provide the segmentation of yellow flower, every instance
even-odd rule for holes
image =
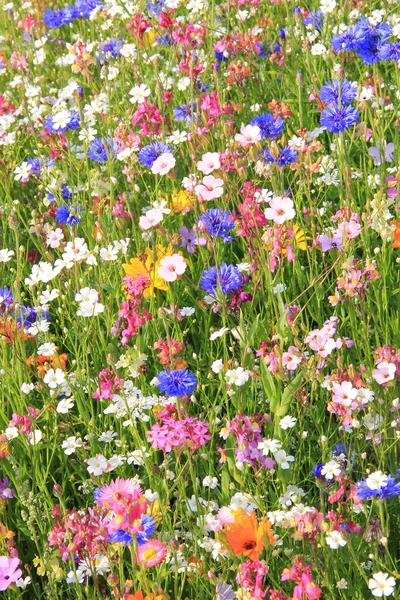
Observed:
[[[296,224],[294,225],[293,226],[293,232],[295,237],[296,243],[296,247],[301,250],[306,250],[307,246],[305,234],[303,230]]]
[[[190,194],[190,193],[185,190],[180,190],[178,193],[174,192],[172,195],[170,205],[173,214],[175,214],[182,212],[186,209],[192,208],[194,204],[194,198]]]
[[[165,256],[169,256],[174,253],[171,244],[166,248],[161,246],[157,246],[155,251],[147,247],[143,254],[139,254],[135,257],[131,258],[129,263],[122,265],[126,275],[128,277],[136,278],[141,275],[143,276],[148,275],[150,284],[144,293],[145,297],[154,296],[154,288],[156,288],[166,292],[167,288],[167,284],[164,279],[158,275],[158,271],[161,261]]]

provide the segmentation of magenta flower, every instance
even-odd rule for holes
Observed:
[[[11,584],[15,582],[20,578],[22,574],[22,570],[17,568],[20,562],[20,558],[10,558],[6,556],[0,556],[0,591],[6,590]]]

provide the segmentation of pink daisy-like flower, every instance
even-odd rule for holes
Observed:
[[[96,499],[96,503],[106,508],[117,512],[128,503],[136,502],[142,497],[143,493],[142,489],[136,481],[132,479],[127,479],[117,478],[116,480],[112,481],[108,485],[104,485],[98,492]]]
[[[174,156],[170,153],[163,153],[156,159],[152,165],[151,170],[153,174],[165,175],[175,166],[176,162]]]
[[[146,231],[147,230],[161,222],[163,218],[163,212],[159,209],[150,209],[144,214],[146,215],[141,216],[139,220],[139,224],[140,228]]]
[[[178,277],[184,273],[186,269],[186,264],[182,256],[178,254],[173,254],[175,255],[164,257],[160,262],[160,266],[158,269],[158,275],[168,282],[174,282]]]
[[[270,207],[265,210],[264,214],[267,219],[272,220],[277,224],[282,224],[286,221],[291,219],[295,217],[294,203],[291,199],[287,197],[282,197],[276,196],[269,201]]]
[[[396,367],[394,364],[384,361],[379,364],[376,369],[373,370],[372,375],[376,382],[381,385],[385,384],[389,381],[394,379],[396,371]]]
[[[343,381],[342,383],[334,383],[332,387],[332,401],[343,406],[350,407],[358,394],[358,389],[354,388],[351,382],[347,381]]]
[[[150,540],[144,544],[140,545],[138,548],[138,557],[140,563],[144,563],[147,568],[150,568],[162,562],[166,556],[167,552],[167,548],[160,540],[154,539],[155,540]]]
[[[261,140],[261,131],[259,127],[254,125],[241,126],[240,134],[235,134],[235,140],[243,147],[247,147],[245,146],[251,145]]]
[[[21,569],[17,568],[20,562],[20,558],[10,558],[6,556],[0,556],[0,591],[6,590],[11,584],[15,582],[21,577],[22,573]]]
[[[197,167],[203,174],[208,175],[212,172],[220,168],[221,166],[219,153],[215,152],[208,152],[202,156],[202,159],[197,163]]]
[[[209,201],[220,197],[223,193],[223,180],[219,178],[215,178],[213,175],[209,175],[203,178],[202,183],[195,186],[195,192],[200,202]]]

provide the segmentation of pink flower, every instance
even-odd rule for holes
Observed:
[[[259,127],[251,125],[241,126],[240,134],[235,134],[235,141],[239,142],[242,147],[246,147],[247,146],[255,143],[261,140],[261,132]]]
[[[332,338],[328,338],[323,335],[319,334],[309,342],[310,348],[323,358],[326,358],[336,347],[336,343]]]
[[[156,159],[152,165],[151,170],[153,174],[165,175],[175,166],[176,162],[174,156],[170,153],[163,153]]]
[[[60,242],[63,240],[64,236],[63,231],[59,228],[58,228],[48,233],[46,239],[46,244],[52,248],[56,248],[60,246]]]
[[[139,500],[142,497],[143,493],[142,489],[136,481],[132,479],[126,479],[118,478],[101,487],[96,497],[96,503],[115,512],[122,512],[124,508],[128,503],[132,503]]]
[[[205,201],[209,201],[220,197],[223,193],[223,179],[216,178],[212,175],[209,175],[203,178],[202,183],[195,186],[195,192],[200,202]]]
[[[284,197],[276,196],[269,201],[270,207],[265,210],[264,214],[267,219],[272,220],[277,224],[282,224],[286,221],[291,219],[295,217],[295,213],[293,201],[289,197]]]
[[[361,232],[361,228],[359,224],[354,220],[347,221],[343,222],[338,225],[337,232],[338,236],[343,237],[343,233],[346,239],[353,239],[357,237]]]
[[[182,256],[178,254],[173,255],[164,257],[160,262],[160,266],[158,269],[158,273],[164,280],[168,282],[172,282],[176,280],[178,276],[182,275],[186,269],[186,264]]]
[[[197,163],[197,167],[203,174],[208,175],[212,172],[220,168],[221,166],[219,153],[215,152],[215,153],[208,152],[208,153],[202,155],[202,159]]]
[[[147,542],[143,544],[138,547],[138,555],[140,563],[144,563],[147,568],[150,568],[162,562],[166,556],[167,552],[167,548],[160,540],[154,539]]]
[[[0,591],[6,590],[11,584],[15,582],[20,578],[22,574],[22,570],[17,568],[20,562],[19,558],[10,558],[6,556],[0,556]]]
[[[147,230],[161,222],[163,218],[163,212],[159,209],[151,209],[144,214],[139,220],[139,225],[143,230]]]
[[[332,391],[333,393],[332,397],[332,401],[343,406],[350,407],[353,401],[356,397],[358,393],[358,390],[352,386],[351,382],[345,381],[341,383],[334,383],[332,387]]]
[[[290,346],[287,352],[284,352],[282,356],[282,363],[284,367],[285,365],[289,371],[294,371],[301,362],[302,360],[302,356],[299,350],[294,346]]]
[[[394,379],[396,371],[396,367],[393,363],[389,363],[384,361],[379,364],[376,369],[373,370],[372,375],[376,382],[382,385],[389,381]]]

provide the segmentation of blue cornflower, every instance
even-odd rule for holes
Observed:
[[[178,122],[185,121],[188,125],[193,122],[198,122],[198,116],[196,112],[197,110],[197,104],[195,100],[190,104],[185,104],[180,106],[174,107],[174,120]]]
[[[324,21],[324,14],[322,11],[318,10],[316,11],[311,11],[308,16],[304,18],[304,24],[305,26],[312,25],[316,31],[321,32]]]
[[[363,59],[363,64],[374,64],[381,61],[380,54],[384,49],[385,44],[381,41],[378,37],[370,36],[359,43],[357,52],[359,57]]]
[[[141,149],[138,154],[139,161],[143,166],[151,167],[158,157],[165,153],[172,153],[172,150],[167,144],[159,142],[152,142]]]
[[[120,54],[121,49],[124,43],[123,41],[112,38],[111,40],[100,43],[97,50],[96,55],[96,60],[101,64],[107,64],[111,58],[117,58]]]
[[[36,175],[40,176],[41,172],[42,162],[40,159],[34,158],[28,158],[26,162],[30,165],[31,165],[30,175],[36,174]]]
[[[117,543],[121,543],[123,542],[127,547],[132,541],[133,537],[129,533],[124,530],[120,529],[121,530],[117,530],[114,534],[109,535],[108,540],[110,542]]]
[[[264,149],[258,153],[258,156],[261,161],[273,163],[276,162],[280,168],[288,164],[296,161],[298,154],[296,150],[291,148],[290,146],[286,146],[286,147],[280,150],[277,158],[275,159],[271,154],[269,149]]]
[[[101,0],[76,0],[74,7],[76,11],[79,16],[85,18],[89,18],[92,11],[98,7],[102,7],[102,3]]]
[[[20,328],[28,328],[35,323],[38,319],[49,320],[50,316],[48,312],[33,307],[29,307],[21,306],[18,311],[17,316],[17,322]]]
[[[57,28],[70,23],[75,17],[75,14],[73,8],[67,5],[64,9],[57,9],[54,11],[48,8],[45,12],[43,18],[44,24],[50,28]]]
[[[234,228],[234,224],[231,213],[221,209],[217,208],[215,209],[211,209],[207,211],[197,220],[197,225],[200,225],[199,229],[202,230],[202,225],[211,237],[222,237],[225,243],[232,240],[232,237],[226,233]]]
[[[166,394],[169,396],[185,396],[193,393],[197,386],[197,378],[185,368],[181,370],[162,371],[157,374],[157,379],[158,381],[157,386],[161,392]]]
[[[262,43],[258,42],[256,42],[255,45],[255,53],[262,58],[266,58],[267,55],[265,47]],[[275,51],[278,52],[280,48],[279,44],[276,44],[278,47],[277,51],[276,49]]]
[[[146,8],[150,17],[156,17],[158,18],[160,16],[161,12],[165,6],[165,0],[151,0],[153,1],[146,3]]]
[[[400,42],[395,43],[387,44],[383,44],[379,50],[378,57],[379,55],[380,60],[391,60],[400,61]]]
[[[226,62],[228,61],[228,57],[226,57],[222,51],[215,51],[214,53],[215,57],[218,62],[222,62],[222,61]]]
[[[71,200],[73,195],[71,191],[69,189],[66,184],[62,184],[61,187],[62,192],[61,195],[64,200]]]
[[[322,469],[324,466],[324,464],[322,463],[318,463],[314,468],[312,471],[312,474],[316,477],[320,478],[324,478],[324,475],[322,475]]]
[[[275,138],[279,136],[282,132],[284,127],[284,121],[280,116],[275,120],[273,114],[266,113],[257,116],[250,121],[250,125],[257,125],[260,129],[262,137]]]
[[[62,205],[62,206],[57,207],[55,216],[56,220],[60,223],[65,223],[68,225],[73,226],[79,223],[80,220],[77,214],[83,210],[80,206],[74,206],[72,205],[68,206]]]
[[[168,46],[173,44],[173,41],[171,37],[167,32],[166,34],[162,34],[157,36],[156,40],[159,45],[162,46]]]
[[[320,119],[320,124],[332,133],[339,133],[353,126],[359,120],[359,115],[356,109],[351,106],[347,106],[340,108],[334,106],[330,106],[322,112]]]
[[[150,539],[156,528],[156,523],[154,518],[150,515],[144,514],[141,519],[141,523],[144,528],[144,531],[140,531],[136,534],[137,542],[139,546],[144,544]]]
[[[223,263],[218,268],[214,267],[204,271],[200,281],[200,287],[211,295],[215,295],[219,283],[221,289],[224,294],[227,294],[238,289],[242,286],[242,277],[239,270],[236,266]]]
[[[284,39],[286,38],[286,33],[284,28],[280,28],[278,34],[279,38]]]
[[[364,500],[371,498],[377,497],[381,500],[389,499],[395,497],[400,496],[400,481],[391,475],[386,476],[379,472],[377,472],[381,475],[382,483],[377,489],[369,487],[365,479],[356,483],[356,494],[359,499]]]
[[[337,52],[344,51],[353,51],[357,50],[358,45],[361,40],[362,34],[353,26],[349,27],[347,31],[341,34],[337,34],[333,36],[331,44],[333,49]]]
[[[392,30],[388,23],[386,22],[379,23],[375,25],[370,23],[365,17],[361,17],[361,19],[353,25],[360,40],[364,40],[373,37],[378,38],[381,42],[386,40],[392,35]]]
[[[11,290],[7,288],[0,288],[0,314],[4,315],[8,308],[12,305],[14,301]]]
[[[119,143],[115,141],[108,137],[103,138],[97,138],[91,142],[87,152],[88,158],[96,162],[101,163],[106,162],[109,157],[114,158],[116,154],[119,147]]]
[[[356,97],[357,91],[355,87],[346,79],[339,80],[333,80],[332,82],[328,82],[320,89],[320,99],[330,105],[339,106],[339,99],[341,105],[350,104],[352,100]]]

